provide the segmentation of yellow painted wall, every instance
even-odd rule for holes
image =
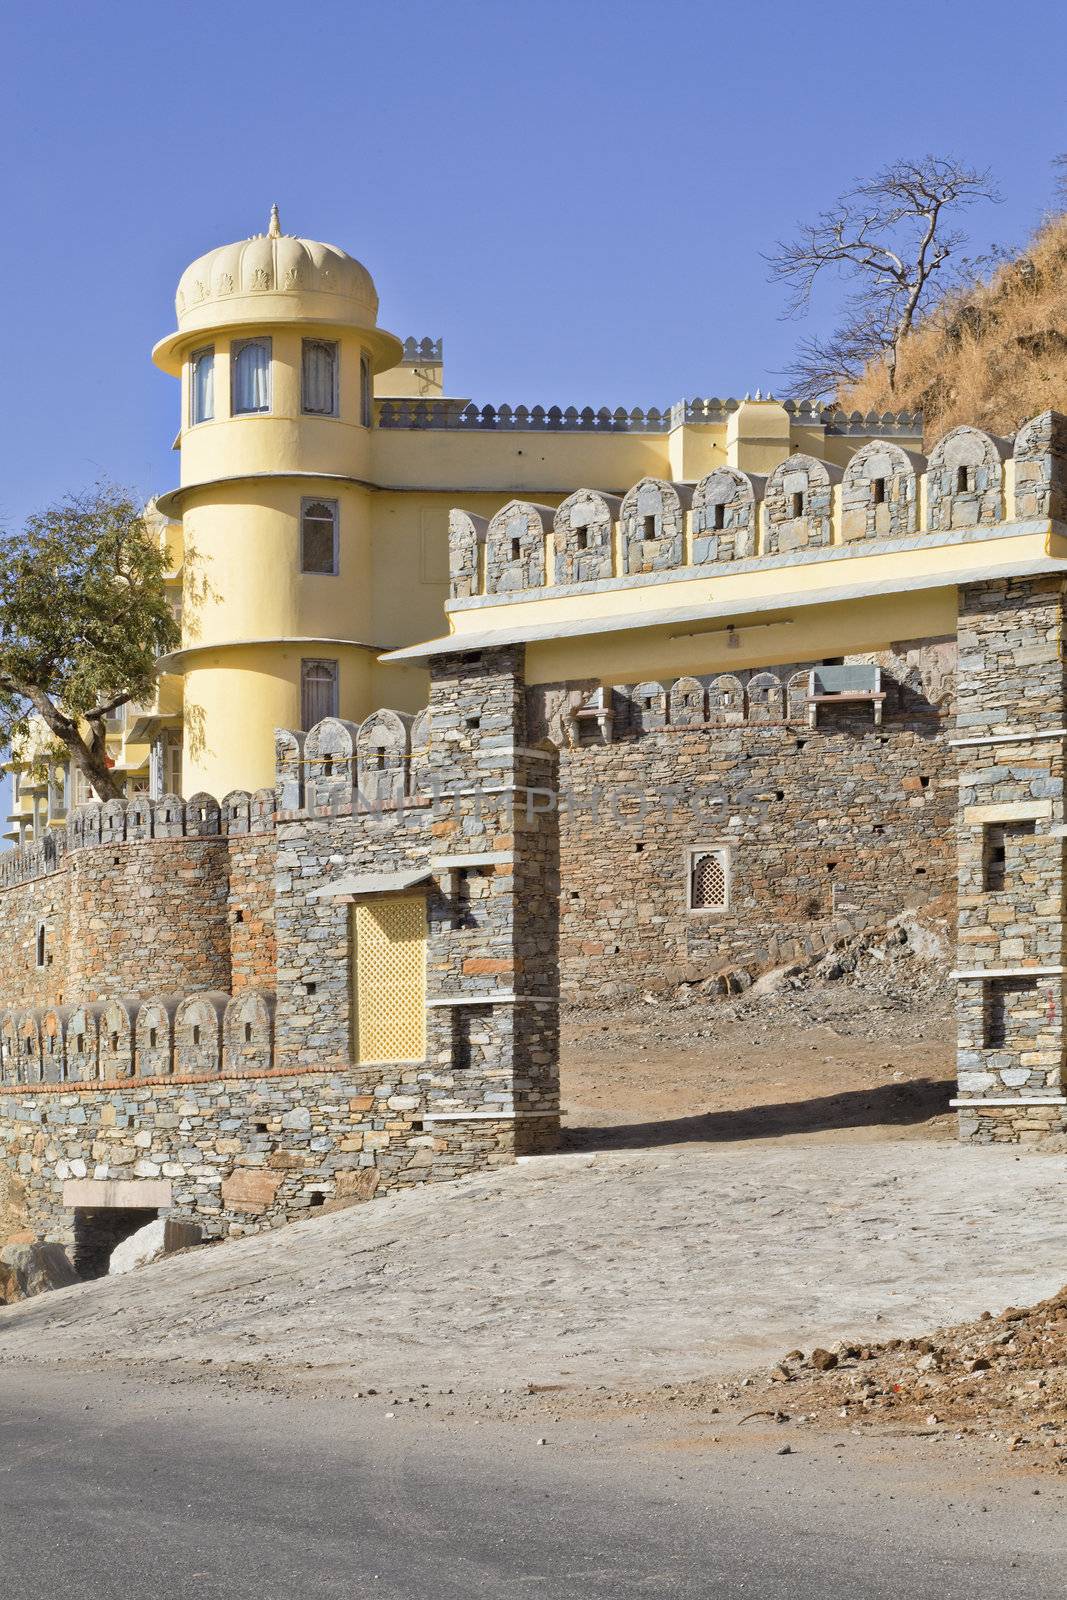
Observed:
[[[525,654],[527,682],[544,683],[595,677],[605,684],[632,684],[649,678],[668,684],[680,675],[734,672],[738,670],[880,650],[895,642],[956,633],[956,591],[952,587],[905,595],[879,596],[815,607],[798,606],[787,618],[756,613],[737,616],[733,646],[725,623],[720,619],[632,629],[623,632],[530,643]]]
[[[302,647],[295,644],[286,646],[207,651],[197,657],[185,678],[185,735],[183,785],[187,796],[202,790],[220,798],[234,788],[253,790],[274,785],[274,729],[301,727],[301,661],[306,657],[332,657],[340,662],[340,715],[347,720],[359,721],[369,703],[373,658],[369,652],[343,647]]]
[[[267,234],[208,254],[184,273],[177,308],[180,328],[156,347],[157,364],[181,379],[181,489],[159,498],[162,514],[180,519],[183,548],[183,649],[169,664],[184,680],[185,792],[260,788],[273,782],[273,728],[300,724],[300,661],[306,657],[337,658],[341,664],[341,714],[358,721],[382,703],[413,712],[426,702],[427,684],[423,665],[381,663],[357,644],[393,649],[444,633],[448,583],[447,520],[453,504],[488,518],[513,496],[549,503],[584,485],[621,494],[645,475],[692,480],[728,461],[765,473],[801,442],[818,455],[826,449],[820,428],[797,429],[780,405],[752,402],[719,423],[686,425],[663,433],[365,428],[360,407],[360,359],[369,354],[377,395],[441,394],[444,369],[401,364],[402,345],[375,324],[375,290],[366,270],[337,251],[283,235],[275,217]],[[272,340],[272,405],[268,415],[229,416],[232,340],[258,336]],[[339,502],[341,572],[334,578],[300,574],[300,504],[316,496]],[[301,413],[301,340],[307,336],[336,340],[340,350],[339,417],[309,417]],[[189,426],[189,354],[209,345],[215,349],[213,421]],[[587,599],[548,603],[560,617],[584,614]],[[633,597],[598,596],[592,611],[634,606]],[[489,610],[453,618],[458,629],[489,622]],[[542,601],[498,613],[506,623]]]

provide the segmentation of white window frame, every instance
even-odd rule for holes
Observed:
[[[369,352],[362,349],[360,357],[360,425],[369,429],[373,421],[373,366]]]
[[[308,496],[301,499],[299,537],[299,556],[301,576],[322,577],[340,577],[339,506],[339,501],[321,496]],[[327,505],[333,510],[333,544],[332,567],[329,573],[309,571],[304,564],[304,522],[308,509],[311,505]]]
[[[301,722],[303,731],[308,732],[321,721],[331,717],[336,719],[340,714],[340,659],[315,657],[301,659],[300,689],[301,697]],[[327,712],[324,717],[316,718],[313,722],[307,712],[307,702],[306,685],[311,675],[311,668],[328,667],[332,670],[333,702],[333,709]],[[319,679],[320,682],[328,680]]]
[[[303,338],[301,342],[301,361],[300,374],[301,396],[301,412],[305,415],[335,418],[339,417],[340,344],[336,341],[317,338]],[[333,353],[332,390],[330,410],[325,411],[315,410],[308,406],[305,382],[305,368],[304,364],[305,352],[310,344],[330,348]]]
[[[732,907],[732,846],[720,842],[703,843],[686,847],[684,859],[686,890],[686,908],[688,913],[695,916],[706,916],[725,915]],[[725,891],[724,902],[717,906],[697,906],[693,904],[693,879],[695,867],[699,858],[708,855],[718,855],[721,859]]]
[[[194,350],[189,357],[189,399],[188,411],[190,428],[215,420],[215,346],[209,345]],[[196,415],[197,378],[196,371],[198,362],[206,357],[210,357],[212,368],[212,402],[210,415],[200,416]]]
[[[271,337],[262,335],[233,340],[230,346],[230,388],[231,394],[230,417],[261,416],[270,414],[273,409],[273,342]],[[265,347],[267,354],[267,406],[254,410],[238,410],[237,402],[236,366],[240,352],[247,347],[257,345]]]

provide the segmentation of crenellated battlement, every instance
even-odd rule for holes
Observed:
[[[425,764],[430,742],[430,712],[426,708],[415,716],[381,708],[358,724],[335,718],[326,718],[306,733],[278,729],[275,734],[276,791],[278,807],[282,813],[334,811],[341,807],[371,810],[394,806],[426,790]]]
[[[232,996],[209,991],[145,998],[117,997],[101,1002],[0,1012],[0,1085],[25,1087],[46,1084],[113,1084],[132,1079],[203,1078],[222,1074],[251,1075],[271,1070],[274,1062],[274,994],[248,989]]]
[[[587,407],[480,405],[455,399],[425,400],[405,397],[378,400],[375,405],[375,425],[383,429],[474,431],[512,431],[602,433],[668,433],[679,426],[722,424],[749,399],[689,397],[664,408]],[[783,410],[796,421],[825,429],[829,435],[868,434],[874,430],[887,435],[896,433],[913,437],[922,433],[921,413],[849,412],[814,401],[790,400],[783,402]],[[405,362],[440,360],[440,341],[436,342],[437,356],[422,354],[424,347],[435,348],[434,341],[405,341]]]
[[[58,871],[63,863],[67,849],[67,837],[65,828],[58,826],[49,831],[40,841],[0,853],[0,891],[29,883]]]
[[[887,541],[981,537],[1009,524],[1062,519],[1067,511],[1067,417],[1048,411],[1026,423],[1011,442],[970,427],[956,427],[936,443],[927,459],[888,436],[865,441],[843,467],[797,450],[763,476],[723,464],[693,483],[643,477],[621,499],[593,488],[576,490],[555,509],[515,498],[487,520],[457,508],[450,515],[451,609],[577,586],[677,575],[695,576],[708,567],[810,560],[813,552],[877,553]],[[840,431],[865,432],[873,421],[903,429],[908,419],[844,417]],[[710,421],[732,402],[690,402]]]
[[[118,844],[155,840],[226,838],[273,831],[276,802],[275,791],[267,789],[254,792],[233,791],[220,802],[210,795],[200,793],[187,800],[172,794],[155,801],[146,798],[120,799],[82,804],[71,812],[66,829],[66,850],[73,852]]]

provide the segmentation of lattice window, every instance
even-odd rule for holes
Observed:
[[[389,895],[355,904],[352,915],[353,981],[356,1059],[360,1062],[422,1061],[426,1053],[426,902],[423,896],[397,896]]]
[[[688,885],[688,903],[690,911],[726,911],[729,906],[730,884],[729,852],[726,847],[692,849],[689,854]]]

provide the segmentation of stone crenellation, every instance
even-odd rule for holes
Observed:
[[[489,522],[459,510],[451,514],[449,541],[452,607],[502,596],[610,581],[692,574],[709,565],[737,561],[786,563],[799,555],[866,543],[867,550],[880,548],[879,541],[975,534],[1012,522],[1064,517],[1067,508],[1067,419],[1049,411],[1023,425],[1012,443],[967,426],[955,428],[934,446],[928,460],[887,437],[864,442],[845,467],[796,451],[764,477],[721,465],[693,484],[646,477],[619,498],[589,487],[575,491],[555,510],[514,499]]]
[[[128,843],[158,840],[232,838],[273,830],[276,801],[274,790],[263,790],[252,794],[239,790],[225,796],[221,802],[209,795],[199,793],[187,800],[172,794],[155,801],[146,798],[120,799],[79,805],[71,812],[66,829],[67,849],[71,852]]]
[[[131,1078],[152,1079],[186,1078],[269,1071],[274,1066],[273,1035],[274,995],[250,989],[231,996],[205,991],[183,996],[115,997],[100,1003],[9,1011],[0,1014],[0,1083],[11,1085],[115,1083]]]
[[[484,431],[528,431],[626,433],[666,433],[685,424],[721,424],[744,403],[738,398],[694,397],[665,408],[633,408],[483,405],[448,399],[382,399],[375,402],[375,421],[378,428]],[[814,401],[786,400],[783,408],[789,416],[825,429],[831,435],[867,434],[872,428],[913,437],[922,432],[922,418],[920,413],[852,413]],[[405,341],[405,361],[440,361],[440,341]],[[437,356],[424,354],[422,347],[437,348]],[[410,357],[407,352],[408,345],[415,347]]]

